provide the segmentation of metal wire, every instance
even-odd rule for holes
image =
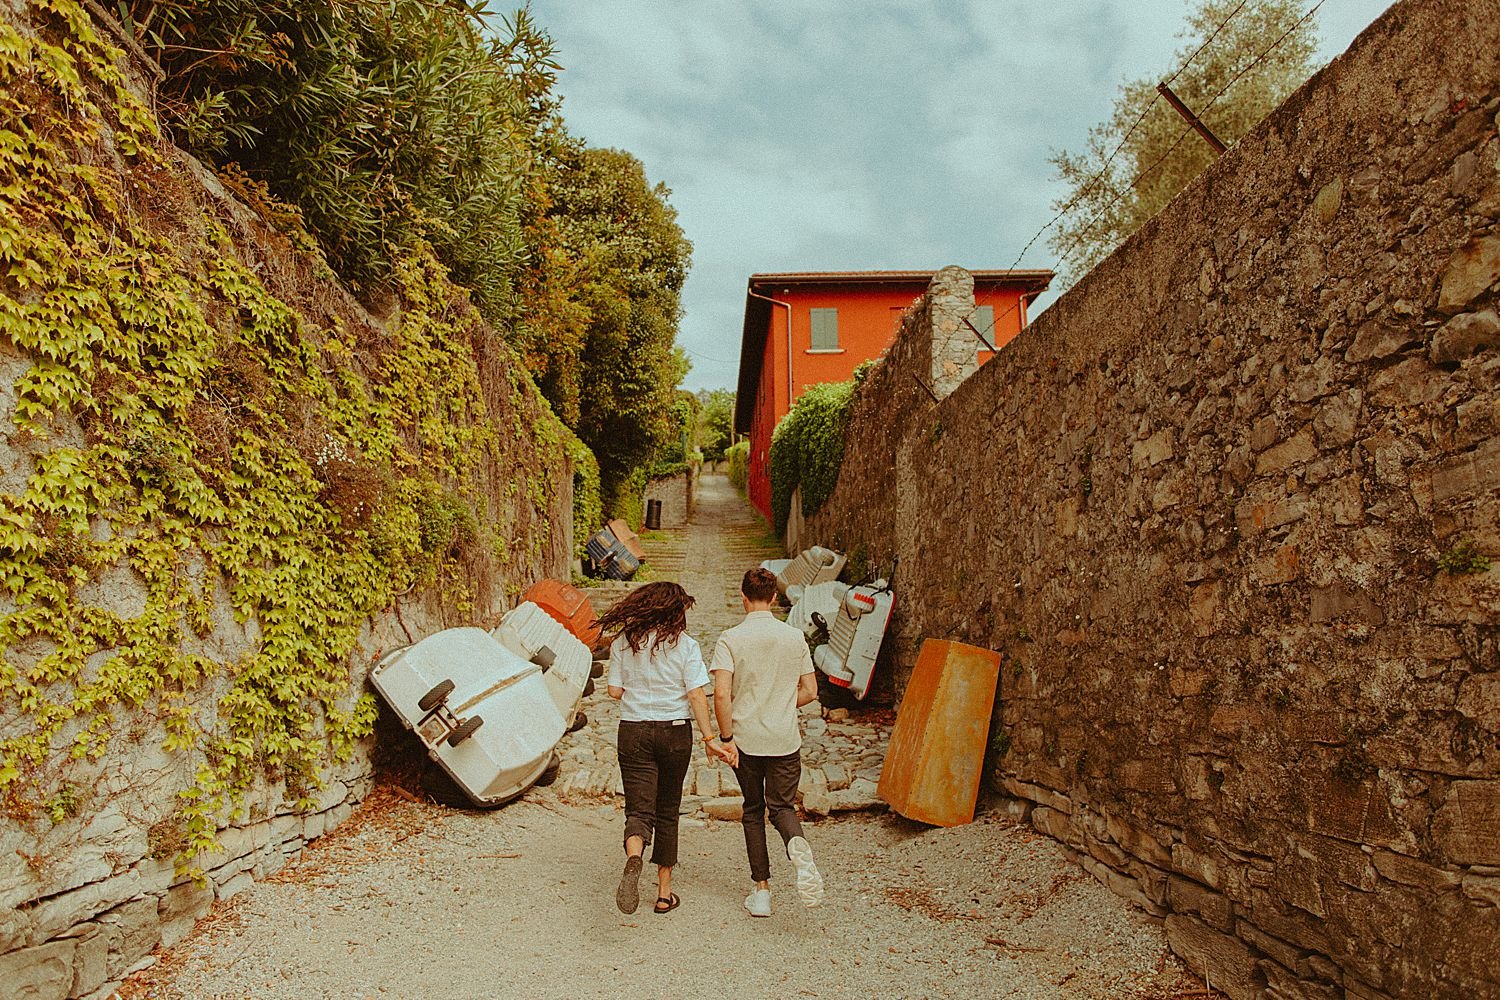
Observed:
[[[1071,242],[1070,248],[1060,253],[1060,263],[1067,263],[1071,250],[1081,245],[1082,234],[1129,191],[1133,189],[1168,158],[1194,130],[1191,125],[1181,133],[1170,147],[1137,175],[1123,190],[1091,216]],[[1197,113],[1201,119],[1227,91],[1257,67],[1296,30],[1317,13],[1326,0],[1319,0],[1301,18],[1287,29],[1249,64],[1217,91]]]
[[[1027,241],[1010,268],[1016,267],[1039,238],[1061,219],[1105,177],[1112,163],[1161,98],[1157,92],[1142,110],[1106,159],[1103,165],[1067,203]],[[1170,86],[1187,68],[1214,40],[1246,4],[1248,0],[1241,1],[1172,74],[1165,82]]]
[[[1241,79],[1258,66],[1296,30],[1317,13],[1326,0],[1318,0],[1311,8],[1215,94],[1199,112],[1200,117],[1206,112]],[[1087,220],[1082,231],[1086,230],[1170,156],[1194,130],[1189,125],[1165,152],[1139,173],[1128,184]],[[1166,82],[1172,83],[1222,30],[1249,0],[1242,0]],[[1015,268],[1033,244],[1067,212],[1086,193],[1088,185],[1082,190],[1034,235],[1027,242],[1011,267]],[[1121,141],[1111,153],[1104,166],[1090,181],[1090,186],[1103,174],[1133,132],[1145,118],[1160,97],[1159,92],[1142,112]],[[1065,264],[1073,250],[1081,244],[1081,235],[1075,237],[1060,255],[1059,262]],[[1023,299],[1019,299],[995,318],[995,327],[1004,318],[1019,308]]]

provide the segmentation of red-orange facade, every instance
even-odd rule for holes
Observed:
[[[924,293],[935,271],[878,271],[769,274],[753,274],[748,281],[735,416],[736,431],[749,436],[748,491],[753,504],[769,520],[771,513],[768,456],[773,429],[805,389],[816,384],[848,380],[858,365],[880,355],[895,337],[903,311]],[[974,271],[976,310],[970,321],[996,350],[1013,339],[1026,324],[1027,305],[1049,285],[1051,271]],[[975,336],[976,355],[982,363],[993,353]]]

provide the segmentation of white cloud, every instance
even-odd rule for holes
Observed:
[[[679,343],[695,355],[691,387],[733,385],[746,277],[762,270],[1009,265],[1031,234],[1053,215],[1048,204],[1058,193],[1047,158],[1054,149],[1081,147],[1089,126],[1105,117],[1120,81],[1170,67],[1188,0],[870,0],[857,4],[827,0],[732,3],[685,0],[532,0],[533,13],[560,47],[565,116],[571,129],[592,143],[626,148],[642,159],[652,180],[666,182],[695,251]],[[1383,0],[1344,0],[1321,11],[1326,57],[1335,54],[1385,6]],[[1047,266],[1045,239],[1028,254],[1023,266]]]

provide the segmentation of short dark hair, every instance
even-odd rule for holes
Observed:
[[[763,567],[756,567],[747,571],[742,579],[741,590],[743,595],[753,603],[765,603],[775,599],[777,592],[777,579],[775,575]]]

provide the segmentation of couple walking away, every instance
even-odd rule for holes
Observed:
[[[818,906],[824,886],[793,804],[801,774],[798,708],[817,699],[812,661],[801,632],[774,617],[771,610],[777,596],[775,575],[760,567],[747,572],[740,585],[746,619],[720,636],[710,665],[705,666],[699,643],[686,632],[686,613],[695,600],[676,583],[650,583],[632,592],[600,618],[601,627],[615,636],[610,647],[608,692],[622,703],[617,746],[626,806],[624,841],[626,861],[615,899],[621,912],[636,911],[645,846],[654,842],[651,860],[659,867],[655,913],[668,913],[681,903],[672,889],[672,871],[677,862],[679,814],[684,781],[691,760],[693,719],[709,754],[731,765],[744,797],[742,823],[753,887],[743,906],[753,917],[771,916],[770,869],[765,823],[767,811],[795,868],[798,893],[806,906]],[[716,737],[704,688],[712,682]]]

